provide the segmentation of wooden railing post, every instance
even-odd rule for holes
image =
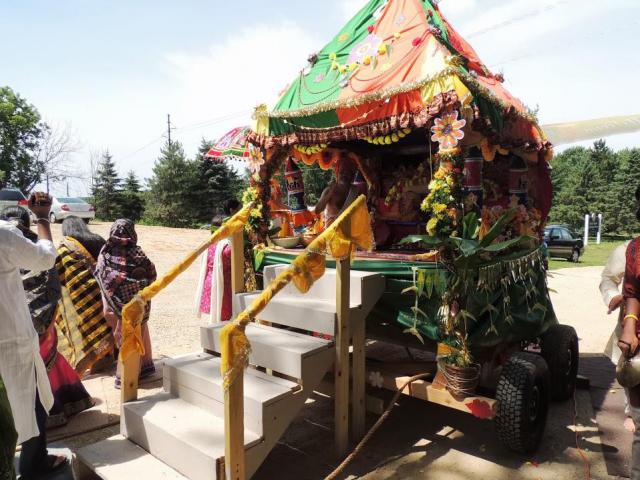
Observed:
[[[239,371],[236,379],[225,392],[224,404],[225,426],[225,473],[227,480],[245,480],[246,476],[245,465],[244,436],[244,399],[243,388],[244,378],[243,371]],[[245,287],[244,276],[244,243],[243,232],[239,231],[233,234],[231,241],[232,255],[231,263],[232,279],[232,291],[234,295],[243,292]]]
[[[232,291],[235,294],[243,292],[245,288],[244,269],[244,240],[243,231],[237,231],[231,235],[231,246],[232,252],[231,259]]]
[[[352,358],[352,436],[353,440],[357,441],[361,440],[365,433],[366,412],[365,397],[366,379],[365,370],[366,366],[365,351],[365,318],[358,318],[356,322],[351,318],[350,326],[351,328],[353,349]],[[363,291],[363,296],[367,293]]]
[[[120,373],[121,385],[121,409],[124,403],[137,400],[138,381],[140,365],[140,356],[137,351],[131,353],[126,361],[122,362],[119,358],[118,363],[118,372]]]
[[[350,255],[341,260],[336,260],[336,299],[337,323],[335,331],[335,362],[334,366],[335,384],[335,410],[334,414],[336,454],[341,458],[347,452],[349,437],[349,348],[350,341],[349,330],[350,302]],[[344,231],[348,231],[349,225],[348,217],[345,221]]]

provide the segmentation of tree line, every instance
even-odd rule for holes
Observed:
[[[607,235],[621,235],[628,236],[639,230],[636,215],[635,191],[640,185],[640,148],[624,149],[615,152],[607,146],[605,140],[597,140],[591,148],[577,147],[569,148],[556,156],[552,161],[552,180],[554,191],[553,206],[550,215],[550,221],[554,223],[565,223],[577,231],[584,231],[584,214],[603,213],[603,233]]]
[[[44,181],[55,182],[70,178],[82,178],[69,160],[69,154],[76,152],[79,148],[79,144],[74,138],[69,125],[51,125],[44,121],[36,107],[9,87],[0,87],[0,187],[9,186],[17,188],[26,193],[30,192],[36,185]]]
[[[211,222],[213,215],[222,214],[222,207],[225,201],[231,198],[239,198],[246,182],[235,170],[225,163],[212,162],[202,159],[213,143],[204,139],[194,159],[188,159],[180,142],[174,141],[163,146],[154,166],[151,178],[147,180],[147,188],[143,189],[134,172],[129,172],[123,181],[119,176],[112,157],[108,152],[104,153],[99,163],[93,180],[92,201],[96,209],[96,216],[100,219],[110,221],[120,217],[130,218],[135,221],[142,220],[146,223],[172,227],[192,227]]]

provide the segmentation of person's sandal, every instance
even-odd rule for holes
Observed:
[[[47,466],[40,473],[40,475],[49,475],[69,466],[69,458],[64,455],[54,455],[48,454],[46,458]]]

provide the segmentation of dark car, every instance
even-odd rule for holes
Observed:
[[[575,235],[566,225],[548,225],[545,229],[544,236],[550,257],[564,258],[572,262],[578,262],[583,252],[584,246],[583,240]]]

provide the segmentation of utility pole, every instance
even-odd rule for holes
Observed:
[[[71,196],[69,194],[69,183],[67,180],[66,185],[66,195],[67,197]]]
[[[167,131],[168,145],[171,145],[171,127],[170,114],[167,114]]]

